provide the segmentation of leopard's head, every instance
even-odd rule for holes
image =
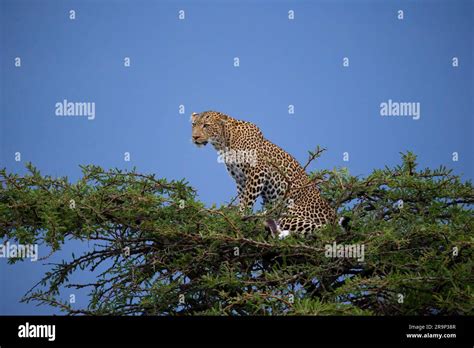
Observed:
[[[194,112],[191,117],[192,127],[192,139],[193,143],[199,147],[204,146],[209,142],[215,146],[219,146],[219,144],[223,144],[225,135],[224,133],[224,129],[227,116],[217,112],[211,111],[206,111],[199,114]]]

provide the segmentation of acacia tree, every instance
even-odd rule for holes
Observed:
[[[93,242],[89,250],[54,266],[22,299],[60,308],[65,314],[120,315],[214,314],[221,315],[287,314],[302,315],[396,315],[473,314],[473,215],[474,191],[470,181],[464,182],[446,168],[418,170],[414,154],[402,154],[402,165],[373,171],[365,178],[351,176],[346,169],[322,170],[310,173],[324,197],[343,215],[350,218],[350,226],[344,229],[336,224],[327,226],[309,236],[291,236],[282,240],[272,238],[262,224],[275,209],[242,219],[235,206],[207,207],[197,199],[196,191],[184,181],[169,181],[131,171],[114,170],[106,171],[97,166],[82,166],[82,179],[72,184],[67,178],[44,177],[31,163],[25,176],[0,171],[0,235],[3,239],[25,244],[37,243],[55,253],[70,239]],[[60,298],[62,287],[91,290],[87,308],[77,308]],[[365,253],[363,260],[349,257],[328,257],[327,245],[363,245]],[[94,282],[77,284],[69,281],[69,275],[80,270],[95,271]],[[310,154],[310,161],[321,155],[319,150]]]

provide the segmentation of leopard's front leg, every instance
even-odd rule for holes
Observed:
[[[260,171],[256,169],[252,168],[247,174],[244,186],[242,192],[239,192],[239,210],[242,215],[250,214],[257,198],[262,192],[264,184],[264,176],[260,175]]]

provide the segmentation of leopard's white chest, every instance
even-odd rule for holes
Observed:
[[[236,163],[229,163],[227,164],[226,164],[228,172],[233,178],[239,186],[245,186],[246,176],[243,165]]]

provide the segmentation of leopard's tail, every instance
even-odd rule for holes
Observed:
[[[350,218],[346,216],[343,216],[339,218],[338,224],[343,228],[345,232],[348,232],[350,230],[350,226],[349,221],[350,223]]]

